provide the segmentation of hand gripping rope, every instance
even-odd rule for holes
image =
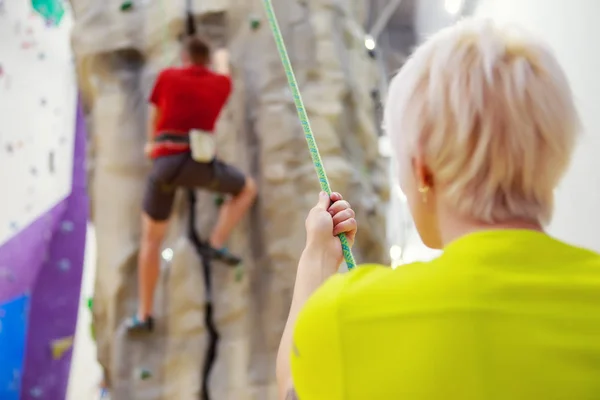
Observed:
[[[274,10],[271,0],[263,0],[264,6],[284,70],[287,77],[288,83],[293,96],[300,122],[302,126],[311,156],[320,184],[322,190],[331,196],[331,191],[329,183],[309,121],[299,89],[296,80],[295,76]],[[356,264],[347,239],[345,234],[340,234],[339,237],[342,247],[344,258],[348,268],[349,269],[355,268]]]

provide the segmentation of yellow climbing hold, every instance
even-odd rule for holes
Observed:
[[[52,355],[54,360],[60,359],[64,354],[67,351],[73,346],[73,336],[70,336],[55,340],[51,342]]]

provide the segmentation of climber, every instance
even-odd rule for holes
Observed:
[[[139,303],[137,314],[128,321],[129,331],[151,331],[153,327],[152,313],[154,292],[158,280],[161,247],[167,228],[177,188],[202,188],[231,196],[220,208],[218,219],[209,239],[213,258],[231,265],[237,265],[242,261],[224,246],[232,230],[253,204],[257,193],[255,181],[236,168],[219,160],[216,155],[213,133],[216,122],[229,97],[232,87],[229,68],[229,56],[226,50],[220,49],[212,53],[207,42],[197,36],[191,36],[184,39],[182,54],[183,67],[166,69],[160,73],[151,94],[148,136],[145,152],[153,163],[146,189],[143,204],[141,243],[138,261]],[[208,67],[212,61],[212,72]]]

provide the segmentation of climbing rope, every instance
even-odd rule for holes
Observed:
[[[263,0],[264,6],[274,38],[285,73],[287,77],[288,83],[293,96],[296,108],[305,136],[311,156],[320,184],[322,190],[331,195],[331,191],[329,183],[313,133],[309,121],[289,57],[274,10],[271,0]],[[349,269],[355,268],[356,264],[347,239],[345,234],[340,234],[339,237],[342,247],[344,258],[348,268]]]
[[[194,189],[188,190],[189,217],[188,222],[188,236],[198,255],[201,260],[205,287],[205,321],[208,337],[206,353],[202,370],[202,377],[201,400],[210,400],[208,386],[209,378],[217,356],[218,343],[220,336],[217,330],[214,318],[214,309],[212,291],[212,258],[210,246],[202,241],[196,230],[196,195]]]
[[[209,380],[217,355],[220,336],[218,332],[214,318],[214,309],[212,287],[212,250],[210,245],[202,241],[196,230],[196,202],[197,202],[195,190],[189,188],[188,192],[189,215],[188,224],[188,237],[201,261],[205,288],[205,310],[204,321],[207,331],[208,336],[206,353],[202,370],[202,384],[200,396],[202,400],[210,400],[209,387]],[[186,0],[186,21],[185,34],[188,36],[194,36],[197,32],[191,0]]]

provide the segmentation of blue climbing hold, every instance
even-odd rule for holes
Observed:
[[[69,260],[67,259],[62,259],[58,262],[58,266],[61,271],[66,271],[70,270],[71,266],[71,264]]]
[[[22,373],[24,364],[26,337],[27,339],[27,316],[30,300],[28,295],[23,295],[0,304],[0,327],[4,328],[0,330],[0,353],[2,361],[0,364],[0,399],[5,400],[17,400],[21,399]]]
[[[66,220],[61,223],[61,231],[66,233],[71,232],[74,230],[74,223],[70,221]]]

